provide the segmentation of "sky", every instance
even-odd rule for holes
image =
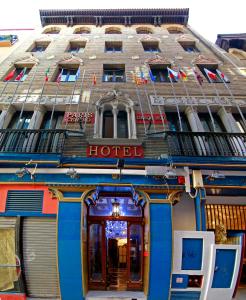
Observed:
[[[0,29],[15,28],[33,28],[40,25],[39,9],[74,9],[119,8],[190,8],[189,25],[206,38],[212,42],[215,42],[218,33],[245,33],[246,31],[245,13],[246,9],[246,0],[236,0],[232,1],[228,0],[205,0],[201,1],[197,0],[153,0],[149,1],[145,0],[124,0],[120,1],[114,0],[91,0],[87,1],[75,0],[21,0],[10,0],[1,5],[0,14]]]

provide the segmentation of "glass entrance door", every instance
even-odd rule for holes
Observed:
[[[88,269],[89,277],[89,289],[96,289],[101,290],[106,289],[106,256],[105,233],[105,221],[99,222],[92,222],[94,223],[89,222],[88,225],[88,263],[89,271]]]
[[[142,282],[143,274],[143,225],[139,223],[136,223],[128,222],[128,278],[127,285],[128,289],[132,289],[141,290],[143,286],[143,280]]]

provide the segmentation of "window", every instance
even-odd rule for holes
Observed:
[[[26,80],[30,71],[31,71],[31,67],[25,67],[15,66],[15,68],[9,72],[8,73],[4,78],[4,81],[18,82],[22,82]]]
[[[149,28],[141,27],[136,29],[137,34],[151,34],[154,32]]]
[[[27,112],[23,112],[21,116],[21,112],[16,112],[13,117],[11,121],[8,126],[9,129],[27,129],[31,120],[33,112],[29,112],[25,111]]]
[[[128,128],[127,119],[127,115],[126,111],[119,111],[117,115],[117,137],[120,138],[128,138]]]
[[[128,138],[128,131],[127,114],[125,110],[117,110],[114,112],[111,110],[107,110],[103,112],[103,138],[113,138],[114,136],[114,128],[113,117],[113,113],[116,113],[117,115],[117,138]]]
[[[70,44],[68,48],[67,52],[75,54],[76,53],[83,53],[85,49],[86,43],[87,42],[70,42]]]
[[[49,44],[49,42],[36,42],[35,41],[34,46],[32,46],[31,50],[28,51],[35,52],[44,52],[48,46]]]
[[[170,82],[169,76],[168,72],[167,67],[171,67],[170,66],[164,65],[150,65],[150,69],[152,73],[155,78],[155,82],[164,83],[166,82]],[[174,79],[172,79],[172,81],[173,83],[178,82]]]
[[[105,34],[121,34],[121,29],[116,27],[109,27],[111,28],[107,28],[105,31]]]
[[[205,131],[208,132],[226,132],[226,131],[222,122],[218,115],[213,113],[212,115],[213,119],[213,121],[208,113],[199,113],[199,118]],[[214,126],[213,124],[214,121]]]
[[[123,65],[104,65],[103,68],[103,82],[125,82],[125,66]]]
[[[89,28],[85,27],[79,27],[78,29],[77,27],[74,31],[74,34],[90,34],[91,32]]]
[[[181,43],[180,41],[180,44],[185,51],[189,53],[196,53],[201,52],[196,48],[195,43],[185,44],[187,43]]]
[[[107,53],[111,53],[122,52],[122,42],[105,42],[105,52]]]
[[[62,123],[64,115],[64,112],[59,112],[55,111],[53,114],[52,121],[51,118],[52,112],[47,112],[45,115],[42,123],[40,129],[57,129],[61,128]]]
[[[197,66],[202,73],[204,75],[208,82],[213,83],[221,83],[223,82],[220,76],[222,76],[219,73],[218,66],[216,65],[197,65]],[[224,77],[224,81],[228,83],[230,82],[228,78],[222,73]]]
[[[56,77],[55,81],[59,81],[59,76],[60,78],[60,82],[75,82],[78,75],[79,66],[75,67],[71,67],[62,68],[60,67]]]
[[[171,131],[181,131],[180,121],[181,121],[181,123],[183,131],[191,131],[188,121],[184,113],[180,113],[180,118],[181,120],[179,120],[179,117],[177,112],[166,112],[166,116],[168,121],[169,129]]]
[[[155,53],[159,53],[160,51],[159,47],[159,43],[157,42],[142,42],[142,46],[143,46],[145,52]]]
[[[113,115],[112,111],[108,110],[103,112],[103,138],[113,138]]]

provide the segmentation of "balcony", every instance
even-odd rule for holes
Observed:
[[[62,153],[65,141],[67,130],[60,129],[52,130],[31,130],[27,129],[22,130],[14,129],[0,129],[0,152],[9,153],[42,153],[57,154]]]
[[[190,156],[231,157],[246,157],[246,133],[230,133],[208,132],[181,132],[169,131],[165,133],[165,137],[167,141],[168,147],[168,154],[171,156]]]

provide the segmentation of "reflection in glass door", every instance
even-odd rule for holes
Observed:
[[[132,223],[128,223],[128,288],[131,289],[138,289],[136,290],[142,289],[142,285],[143,263],[143,228],[142,224]]]
[[[106,285],[106,281],[105,250],[105,227],[104,222],[100,222],[102,223],[97,223],[89,224],[88,233],[88,238],[89,245],[88,249],[89,271],[89,288],[98,289],[105,289]]]

